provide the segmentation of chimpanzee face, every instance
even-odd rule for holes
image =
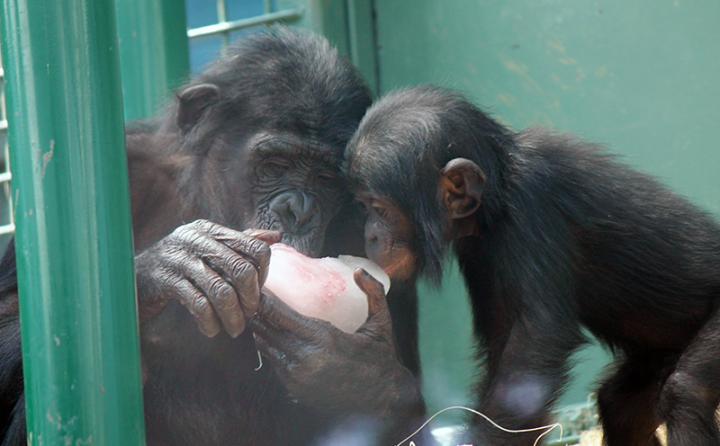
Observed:
[[[195,83],[177,94],[177,127],[181,133],[188,169],[182,173],[181,182],[193,208],[185,212],[236,229],[254,228],[279,230],[283,235],[282,240],[306,255],[315,256],[324,253],[326,233],[330,223],[346,205],[352,205],[352,197],[339,170],[345,146],[370,102],[369,92],[353,68],[322,42],[300,45],[302,56],[271,40],[258,48],[240,46],[235,57],[229,57],[227,63],[210,69]],[[307,62],[318,59],[323,63]]]
[[[328,238],[341,238],[346,234],[336,228],[355,226],[338,224],[347,220],[345,210],[354,203],[339,170],[344,148],[371,102],[370,92],[357,70],[322,38],[279,29],[244,38],[227,49],[224,57],[204,70],[202,74],[177,95],[174,131],[180,131],[182,150],[177,151],[189,159],[178,180],[189,207],[183,218],[204,218],[235,229],[259,228],[280,230],[283,234],[283,240],[305,254],[315,256],[337,249],[337,240],[325,246],[326,231],[331,231]]]
[[[283,233],[283,242],[292,245],[299,251],[312,256],[318,255],[322,249],[328,224],[337,213],[344,202],[350,200],[349,193],[339,171],[341,149],[311,142],[290,134],[261,133],[252,138],[247,148],[247,180],[250,184],[251,213],[245,216],[245,226],[278,230]]]
[[[350,169],[351,181],[359,188],[356,192],[356,199],[362,203],[366,209],[365,242],[368,257],[380,265],[392,279],[406,280],[414,277],[425,265],[419,256],[434,243],[439,243],[445,246],[462,237],[476,235],[478,230],[475,215],[480,206],[484,174],[474,162],[461,158],[453,159],[437,172],[438,178],[431,178],[429,182],[438,184],[435,193],[427,196],[415,191],[415,203],[400,207],[389,197],[370,192],[362,186],[364,180],[356,174],[373,170],[372,166],[363,168],[359,164],[378,159],[374,157],[362,159],[357,157],[350,160],[355,170]],[[403,191],[403,196],[410,196],[411,192],[399,180],[400,174],[386,176],[384,183],[387,191]],[[418,213],[416,203],[424,202],[424,209],[432,209],[435,219],[423,221],[417,218]],[[362,153],[362,148],[355,148],[354,154]],[[442,247],[434,252],[443,252]],[[409,175],[418,174],[410,171]],[[382,154],[387,156],[387,150]]]
[[[204,191],[200,199],[204,215],[218,223],[238,229],[251,228],[278,230],[282,233],[282,241],[307,255],[314,256],[321,254],[328,225],[344,205],[351,202],[352,198],[339,169],[342,148],[303,137],[298,134],[275,128],[268,128],[250,133],[245,127],[232,130],[233,126],[226,124],[223,133],[215,133],[202,163],[195,163],[196,169],[192,176],[201,179]]]
[[[368,210],[366,241],[368,255],[388,269],[389,274],[423,275],[438,283],[441,277],[443,261],[456,241],[466,237],[479,235],[486,175],[478,163],[480,150],[495,154],[486,141],[493,138],[468,132],[467,123],[479,119],[483,129],[490,128],[484,115],[473,115],[459,98],[431,88],[419,88],[392,93],[380,99],[367,111],[346,148],[344,166],[349,182]]]
[[[367,256],[372,260],[380,265],[391,278],[397,280],[406,280],[414,277],[417,267],[417,258],[414,247],[415,231],[410,218],[387,198],[374,196],[366,191],[359,191],[356,196],[363,205],[366,211],[365,236],[365,248]]]

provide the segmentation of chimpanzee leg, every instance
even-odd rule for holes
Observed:
[[[661,446],[654,432],[661,422],[656,411],[661,386],[662,374],[659,364],[656,368],[654,362],[645,357],[630,356],[620,367],[601,387],[598,393],[598,404],[604,432],[604,440],[607,446]]]
[[[720,310],[717,310],[704,326],[681,356],[674,371],[663,385],[660,400],[660,410],[668,428],[668,446],[720,446],[720,433],[715,415],[720,401]]]
[[[505,343],[488,344],[488,369],[483,388],[479,410],[503,427],[516,430],[539,427],[551,423],[549,411],[567,381],[569,357],[584,340],[576,326],[565,321],[544,322],[519,320],[514,323]],[[543,431],[524,433],[509,433],[501,431],[484,420],[476,418],[467,442],[480,445],[530,446]]]

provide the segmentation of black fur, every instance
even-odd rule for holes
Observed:
[[[569,357],[585,340],[580,328],[587,328],[615,353],[618,371],[599,389],[599,404],[607,443],[612,446],[657,444],[653,434],[660,422],[668,422],[670,445],[718,445],[720,438],[714,415],[720,397],[720,227],[715,219],[652,178],[621,163],[598,146],[536,128],[515,134],[455,93],[429,87],[397,92],[379,101],[368,111],[348,149],[350,176],[375,195],[389,197],[413,219],[418,235],[417,245],[424,273],[437,280],[446,254],[454,248],[470,292],[476,331],[488,370],[480,388],[480,409],[500,424],[513,428],[527,428],[547,423],[549,411],[567,381]],[[470,159],[488,175],[476,221],[480,236],[460,238],[453,246],[447,241],[448,219],[437,192],[440,171],[447,162],[458,157]],[[482,444],[531,444],[536,434],[507,436],[481,421],[470,440]]]
[[[21,363],[20,337],[17,302],[17,291],[14,242],[10,242],[0,264],[0,440],[0,445],[12,445],[24,443],[25,434],[23,388],[23,381]]]

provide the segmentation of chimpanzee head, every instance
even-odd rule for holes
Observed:
[[[409,279],[420,271],[437,282],[441,278],[443,260],[453,242],[464,236],[478,235],[500,212],[505,167],[512,138],[509,132],[456,93],[432,87],[420,87],[390,94],[373,105],[362,120],[346,151],[346,169],[358,200],[364,204],[367,211],[365,234],[366,251],[368,256],[385,268],[386,272],[395,279]]]
[[[230,227],[275,229],[283,232],[283,241],[310,255],[317,255],[322,248],[328,223],[350,196],[340,171],[343,150],[371,101],[369,91],[357,71],[331,47],[325,39],[315,35],[276,28],[240,41],[180,92],[170,114],[172,120],[165,123],[166,130],[180,135],[177,151],[185,157],[180,182],[182,190],[189,198],[188,218],[202,217]]]

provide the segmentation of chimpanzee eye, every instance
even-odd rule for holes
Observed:
[[[263,163],[260,170],[260,174],[267,177],[274,178],[278,178],[284,175],[288,169],[289,165],[285,163],[275,160],[268,160]]]
[[[317,178],[321,181],[325,182],[329,182],[333,181],[337,178],[336,177],[333,173],[327,172],[320,172],[317,174]]]
[[[386,207],[379,205],[375,203],[372,203],[371,206],[373,210],[376,214],[382,218],[386,218],[388,215],[388,211]]]
[[[356,203],[358,203],[360,208],[366,216],[369,214],[369,208],[368,204],[365,200],[359,199],[355,199]]]

